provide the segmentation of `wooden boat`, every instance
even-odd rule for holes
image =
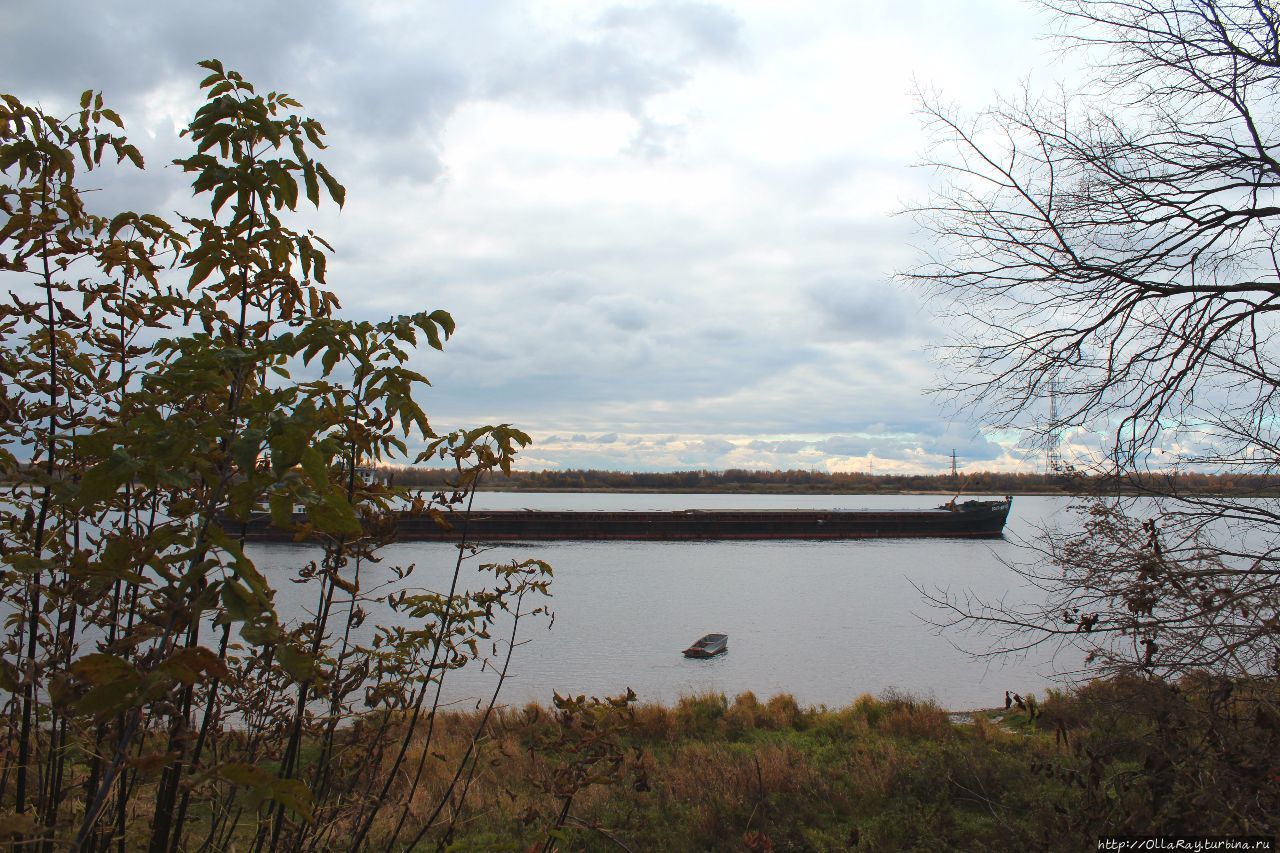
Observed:
[[[448,512],[435,514],[402,512],[380,518],[369,526],[393,532],[398,541],[522,542],[556,540],[711,540],[848,539],[902,537],[1000,538],[1013,498],[993,501],[972,500],[925,510],[757,510],[599,511],[478,510],[468,514]],[[247,522],[223,522],[228,532],[252,540],[290,541],[294,532],[274,528],[267,513],[253,513]]]
[[[696,658],[709,658],[727,651],[728,634],[718,633],[712,633],[704,636],[682,652],[684,656]]]

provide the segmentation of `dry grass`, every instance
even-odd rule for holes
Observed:
[[[1126,744],[1116,767],[1148,753],[1136,751],[1143,725],[1133,709],[1161,710],[1151,701],[1149,684],[1116,682],[1045,697],[1043,716],[1032,725],[1022,713],[1001,722],[979,712],[969,724],[955,725],[936,704],[904,696],[862,697],[842,709],[803,708],[788,694],[763,701],[749,692],[728,699],[715,693],[685,697],[671,706],[637,705],[625,743],[628,760],[643,768],[644,785],[622,782],[586,786],[576,793],[560,850],[616,850],[618,840],[633,850],[772,850],[1056,848],[1112,825],[1117,814],[1093,815],[1072,770],[1088,772],[1090,759],[1080,744]],[[457,818],[453,850],[525,849],[541,843],[564,803],[551,793],[550,781],[564,756],[538,747],[560,731],[554,712],[532,705],[495,711],[485,725],[464,804],[446,799],[440,812],[445,823]],[[470,711],[439,714],[429,752],[423,750],[427,721],[422,719],[369,840],[375,848],[384,843],[407,802],[409,837],[439,806],[482,716]],[[1164,696],[1195,709],[1213,700],[1224,720],[1241,720],[1240,737],[1275,737],[1252,721],[1260,689],[1243,685],[1224,698],[1220,684],[1188,684]],[[337,776],[347,779],[378,776],[367,766],[376,719],[370,718],[339,732]],[[351,830],[338,816],[325,843],[339,848]],[[402,734],[408,719],[398,716],[388,726],[388,735]],[[393,754],[381,756],[382,771],[389,771]],[[1199,760],[1205,769],[1221,773],[1224,767]],[[1222,804],[1239,807],[1239,799],[1223,796]],[[1070,733],[1069,744],[1058,738],[1060,726]],[[427,850],[442,840],[434,830]],[[421,761],[422,775],[415,788],[413,778]],[[1225,740],[1236,730],[1219,730]]]

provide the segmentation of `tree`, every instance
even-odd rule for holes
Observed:
[[[1049,536],[1040,543],[1045,560],[1022,568],[1047,599],[1024,608],[937,593],[945,622],[979,622],[1003,631],[1006,648],[1058,641],[1085,647],[1094,672],[1128,669],[1169,676],[1205,669],[1227,677],[1280,673],[1280,506],[1273,498],[1185,495],[1158,474],[1173,467],[1271,474],[1280,466],[1276,313],[1280,306],[1280,158],[1280,12],[1269,3],[1220,0],[1048,0],[1042,4],[1056,15],[1066,52],[1086,69],[1081,87],[1040,98],[1027,91],[971,119],[928,95],[922,108],[938,140],[928,162],[943,176],[942,189],[916,212],[938,248],[909,278],[942,300],[956,317],[956,339],[944,350],[948,387],[995,427],[1021,428],[1044,439],[1068,429],[1100,436],[1104,465],[1157,498],[1154,515],[1142,506],[1107,501],[1089,508],[1083,535]],[[1057,395],[1056,422],[1040,416],[1049,393]]]
[[[444,776],[424,773],[445,677],[470,662],[488,660],[496,669],[493,709],[521,619],[543,613],[551,568],[538,561],[480,566],[481,574],[461,572],[469,550],[460,547],[445,590],[408,587],[412,566],[382,567],[396,587],[368,578],[406,494],[357,474],[424,445],[420,455],[453,463],[456,476],[420,510],[465,503],[485,471],[506,471],[529,437],[505,424],[436,436],[418,399],[426,378],[406,365],[420,341],[440,350],[455,326],[444,311],[425,311],[378,322],[344,320],[326,282],[327,243],[284,222],[300,203],[344,202],[345,190],[317,158],[325,131],[285,93],[260,94],[237,73],[206,60],[205,100],[185,132],[194,152],[177,162],[209,209],[175,226],[152,214],[94,215],[82,200],[82,170],[145,165],[100,94],[86,91],[77,112],[60,119],[7,94],[0,101],[0,270],[11,292],[0,310],[0,467],[9,486],[0,507],[3,722],[0,726],[0,834],[28,849],[312,849],[449,834],[485,745],[483,725]],[[319,543],[287,578],[267,578],[242,543],[244,519],[268,508],[276,524]],[[282,620],[273,588],[284,582],[311,593],[315,605],[300,621]]]

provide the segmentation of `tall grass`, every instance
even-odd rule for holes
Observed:
[[[642,752],[649,786],[618,784],[585,790],[574,800],[573,817],[565,824],[561,849],[619,849],[619,841],[634,850],[824,850],[871,845],[868,849],[895,849],[923,841],[971,846],[1032,838],[1031,830],[992,817],[990,805],[968,789],[987,791],[989,796],[1007,800],[1025,788],[1032,759],[1046,760],[1055,749],[1049,736],[1031,738],[1005,731],[998,721],[958,728],[934,704],[905,697],[863,698],[842,709],[808,708],[786,693],[763,701],[749,692],[734,697],[706,693],[682,697],[671,706],[647,704],[636,707],[628,745]],[[460,822],[455,849],[523,848],[537,840],[534,817],[547,814],[556,804],[538,782],[552,773],[551,759],[534,748],[558,725],[556,713],[535,705],[493,714],[484,731],[486,761],[480,762],[467,799],[473,820]],[[428,766],[445,768],[456,762],[453,751],[463,749],[477,715],[458,713],[438,726],[434,746],[442,755]],[[423,792],[434,790],[442,782],[433,776],[422,783]]]

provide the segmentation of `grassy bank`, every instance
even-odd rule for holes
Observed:
[[[408,720],[401,715],[371,714],[339,730],[324,783],[349,792],[350,807],[334,810],[314,849],[347,849],[361,801],[372,796],[408,806],[395,849],[472,851],[579,850],[598,851],[1085,850],[1102,834],[1275,834],[1280,813],[1280,696],[1275,679],[1240,683],[1205,678],[1172,685],[1138,679],[1095,682],[1070,693],[1054,693],[1006,708],[960,715],[905,696],[862,697],[844,708],[804,708],[786,694],[763,701],[749,693],[729,699],[717,693],[687,697],[670,706],[569,699],[553,711],[541,706],[438,714],[429,755],[412,736],[404,768],[383,795],[371,790],[367,780],[384,776],[394,755],[371,748],[380,739],[396,743]],[[211,787],[274,777],[281,745],[264,741],[255,746],[257,770],[199,771],[188,780],[194,803],[183,849],[199,847],[210,819]],[[220,806],[233,814],[226,842],[211,849],[251,849],[273,805],[247,786]],[[126,848],[143,843],[151,821],[159,764],[140,760],[125,833]],[[397,831],[397,809],[386,809],[372,826],[365,845],[381,850]],[[219,753],[231,757],[248,747],[233,729],[219,735]],[[68,785],[82,785],[85,764],[76,761]],[[310,737],[303,748],[305,767],[318,743]],[[7,815],[2,829],[15,832],[19,818]],[[296,793],[286,803],[292,811],[308,798]]]
[[[1095,683],[1070,694],[1050,694],[1031,710],[1001,709],[955,718],[932,704],[901,697],[861,698],[844,709],[800,708],[792,698],[706,695],[681,699],[674,707],[639,705],[626,738],[627,756],[611,783],[584,787],[573,799],[558,847],[567,850],[1088,850],[1101,833],[1275,833],[1280,807],[1280,742],[1276,741],[1275,682],[1224,692],[1223,684],[1207,681],[1173,686],[1128,680]],[[474,779],[468,809],[450,850],[524,849],[543,840],[547,822],[564,804],[549,792],[556,760],[531,748],[556,721],[545,709],[532,707],[503,714],[495,721],[487,748],[490,761]],[[463,715],[453,719],[466,731]]]

